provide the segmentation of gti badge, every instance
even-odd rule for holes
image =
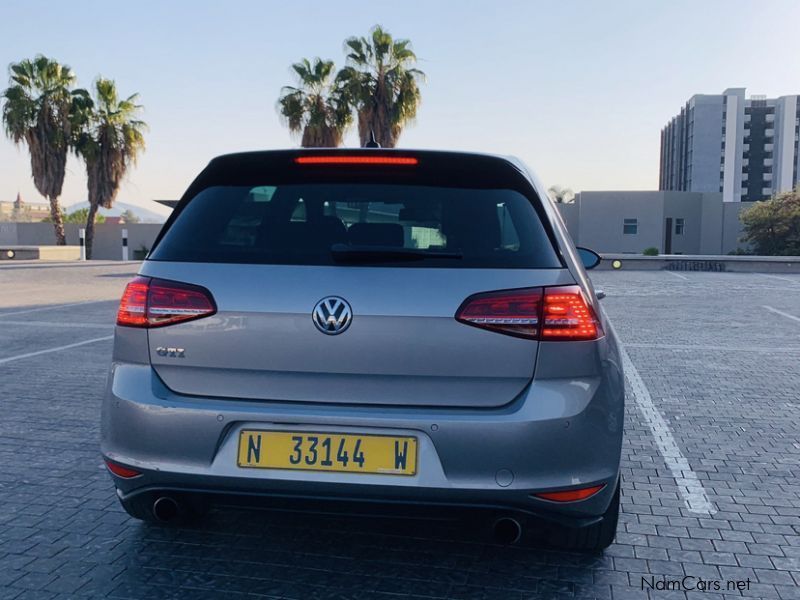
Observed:
[[[319,331],[329,335],[336,335],[344,332],[350,325],[352,321],[352,311],[350,305],[342,298],[334,296],[329,296],[319,301],[314,308],[312,315],[312,320]]]
[[[157,347],[156,352],[159,356],[163,357],[178,358],[185,358],[185,348],[165,347]]]

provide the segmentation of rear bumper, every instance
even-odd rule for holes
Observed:
[[[596,351],[602,364],[597,377],[569,377],[533,381],[512,403],[498,409],[449,409],[273,403],[182,396],[167,389],[148,364],[113,362],[103,406],[101,451],[106,458],[142,471],[142,475],[132,479],[113,478],[122,499],[162,491],[192,491],[252,499],[267,496],[343,500],[410,505],[483,507],[537,515],[588,525],[604,513],[612,499],[619,473],[625,394],[616,353],[604,342]],[[246,428],[411,435],[418,437],[418,472],[412,476],[240,469],[235,462],[239,431]],[[537,492],[585,487],[600,483],[607,484],[599,493],[581,502],[555,503],[531,496]]]
[[[201,487],[202,481],[194,477],[186,477],[170,477],[171,483],[139,487],[127,493],[118,488],[117,494],[122,503],[144,500],[144,505],[150,507],[160,497],[169,496],[179,501],[188,494],[194,502],[199,497],[211,505],[284,510],[299,512],[334,514],[364,514],[377,516],[426,517],[452,518],[464,515],[476,515],[513,516],[521,522],[533,518],[572,527],[585,527],[601,521],[603,515],[566,514],[557,510],[531,505],[523,493],[516,492],[519,502],[509,495],[474,491],[452,490],[439,494],[426,489],[421,493],[408,493],[401,489],[354,485],[345,490],[338,485],[318,485],[304,490],[277,482],[273,485],[255,488],[249,480],[240,487],[219,487],[219,481],[212,482],[218,487]],[[617,484],[613,484],[610,497]]]

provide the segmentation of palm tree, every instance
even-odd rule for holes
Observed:
[[[129,167],[136,162],[138,155],[145,149],[144,134],[147,125],[136,117],[142,107],[136,103],[139,94],[134,94],[124,99],[119,99],[115,81],[99,77],[94,84],[94,99],[86,93],[77,96],[74,120],[77,132],[73,142],[76,153],[85,161],[88,180],[88,195],[89,207],[86,223],[86,257],[91,258],[96,213],[99,207],[110,208]]]
[[[338,147],[341,143],[345,132],[352,120],[351,110],[343,91],[333,80],[334,63],[316,58],[312,62],[305,58],[292,65],[292,70],[296,73],[299,83],[298,87],[287,86],[282,89],[278,104],[279,111],[284,118],[291,132],[302,133],[301,147]]]
[[[338,73],[337,79],[346,91],[357,112],[359,135],[362,147],[369,139],[373,131],[376,140],[383,147],[391,148],[395,147],[404,127],[415,118],[421,98],[419,85],[425,78],[424,72],[412,67],[417,60],[408,40],[394,40],[390,34],[379,26],[374,26],[369,37],[351,37],[345,41],[348,65]]]
[[[71,129],[71,111],[75,92],[72,88],[77,79],[69,67],[43,55],[38,55],[32,60],[28,59],[10,65],[9,87],[2,93],[5,100],[2,117],[6,134],[15,144],[26,143],[30,152],[32,176],[36,189],[49,200],[57,244],[63,246],[66,242],[62,215],[58,201],[63,186]]]
[[[563,188],[558,185],[554,185],[547,189],[549,194],[555,203],[569,203],[573,202],[575,195],[570,188]]]

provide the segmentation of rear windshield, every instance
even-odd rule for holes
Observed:
[[[560,264],[541,222],[529,199],[515,190],[467,189],[405,185],[337,184],[308,184],[304,185],[220,186],[207,188],[198,193],[184,208],[148,258],[165,261],[295,265],[320,265],[363,264],[385,266],[480,268],[558,268]]]

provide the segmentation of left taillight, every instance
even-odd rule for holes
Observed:
[[[475,294],[464,301],[454,317],[459,321],[477,327],[513,336],[544,341],[585,341],[599,339],[603,334],[599,321],[591,306],[586,300],[578,285],[506,290]]]
[[[203,287],[185,283],[138,276],[127,285],[122,297],[117,316],[117,325],[131,327],[150,328],[164,326],[210,316],[216,313],[216,305],[210,292]]]

